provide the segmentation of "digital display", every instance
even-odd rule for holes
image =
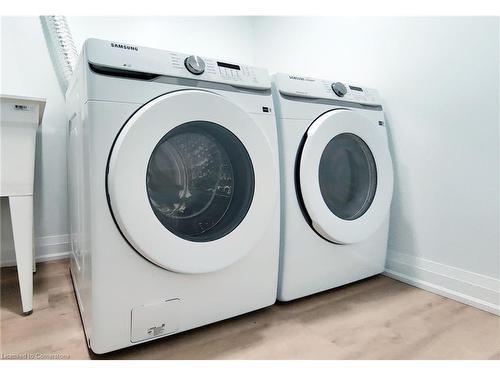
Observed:
[[[363,92],[363,89],[359,87],[353,86],[349,86],[349,87],[351,90]]]
[[[240,70],[240,66],[233,64],[226,63],[222,62],[217,62],[217,65],[220,67],[222,67],[236,70]]]

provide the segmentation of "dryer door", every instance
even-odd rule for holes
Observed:
[[[384,130],[358,112],[344,109],[327,112],[314,121],[308,129],[299,160],[298,169],[299,184],[298,191],[303,200],[304,207],[316,232],[329,241],[342,244],[356,243],[367,238],[378,229],[386,217],[390,208],[393,186],[393,177],[392,164]]]
[[[278,172],[270,142],[264,133],[243,109],[219,95],[201,90],[182,90],[161,96],[144,105],[123,126],[110,153],[107,182],[110,209],[121,232],[132,247],[150,261],[166,269],[183,273],[203,273],[221,269],[239,260],[252,249],[265,232],[277,203]]]

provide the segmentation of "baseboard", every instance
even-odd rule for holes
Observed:
[[[70,253],[70,243],[68,234],[61,235],[47,236],[35,238],[35,258],[37,263],[61,259],[68,258]],[[10,247],[2,250],[0,261],[0,267],[16,266],[15,252],[13,245]]]
[[[384,274],[390,277],[420,288],[458,301],[500,316],[500,279],[498,279],[417,257],[407,254],[395,251],[389,251]]]

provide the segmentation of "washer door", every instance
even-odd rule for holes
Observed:
[[[182,90],[161,96],[144,105],[129,119],[120,132],[110,153],[107,181],[110,208],[120,231],[133,248],[150,261],[166,269],[183,273],[201,273],[215,271],[236,262],[255,246],[266,230],[277,202],[278,174],[269,140],[243,109],[219,95],[201,90]]]
[[[393,175],[392,164],[384,132],[364,116],[351,110],[341,109],[325,113],[312,123],[307,132],[298,164],[299,172],[299,187],[304,207],[316,232],[329,241],[341,244],[355,243],[365,240],[379,228],[389,211],[393,188]]]

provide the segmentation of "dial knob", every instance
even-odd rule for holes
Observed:
[[[201,75],[205,70],[205,63],[200,57],[192,55],[185,59],[184,63],[187,70],[196,75]]]
[[[337,96],[342,97],[347,93],[347,87],[343,84],[340,82],[336,82],[331,85],[333,91]]]

